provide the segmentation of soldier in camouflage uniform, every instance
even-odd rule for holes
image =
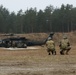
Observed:
[[[69,52],[71,48],[70,43],[67,37],[68,36],[63,36],[63,39],[61,40],[59,45],[60,49],[60,54],[63,55],[64,55],[64,51],[68,56],[68,52]]]
[[[46,44],[48,55],[53,54],[51,55],[56,55],[55,46],[55,44],[51,37],[49,37],[46,43]]]

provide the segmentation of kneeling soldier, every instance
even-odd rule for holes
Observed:
[[[46,44],[48,55],[53,54],[51,55],[56,55],[55,46],[55,44],[51,37],[49,37],[46,43]]]
[[[62,40],[61,40],[59,45],[60,49],[60,54],[63,55],[64,55],[64,53],[65,51],[68,56],[68,52],[69,52],[71,48],[70,43],[67,37],[65,36],[64,35]]]

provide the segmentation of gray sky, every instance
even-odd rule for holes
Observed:
[[[40,9],[44,10],[46,6],[53,5],[55,7],[59,7],[63,4],[66,4],[64,5],[68,4],[72,4],[74,8],[75,6],[76,8],[76,0],[0,0],[0,6],[2,3],[3,7],[7,8],[11,13],[13,11],[17,13],[21,8],[23,11],[26,11],[27,7],[28,9],[32,7],[32,8],[36,7],[38,11]]]

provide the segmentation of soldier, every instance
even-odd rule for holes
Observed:
[[[55,46],[55,44],[51,37],[49,37],[46,43],[47,51],[49,56],[52,52],[52,55],[56,55]],[[50,54],[50,52],[51,52],[51,53]]]
[[[70,43],[67,37],[68,36],[63,36],[63,39],[61,40],[59,45],[60,49],[60,54],[63,55],[64,55],[64,53],[65,51],[68,56],[68,52],[69,52],[71,48]]]

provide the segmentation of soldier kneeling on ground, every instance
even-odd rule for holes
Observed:
[[[48,55],[53,54],[51,55],[56,55],[55,46],[55,44],[51,37],[49,37],[46,43],[46,44]]]
[[[68,51],[69,52],[71,48],[70,43],[67,37],[68,36],[63,36],[63,39],[61,40],[59,45],[60,49],[60,54],[63,55],[66,53],[66,55],[68,55]],[[65,53],[64,54],[64,52],[65,52]]]

